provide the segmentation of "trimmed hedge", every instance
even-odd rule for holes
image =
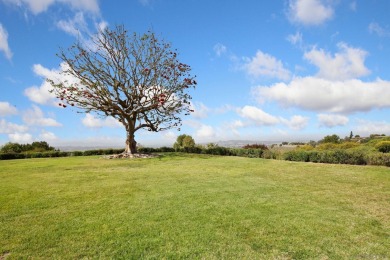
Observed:
[[[48,151],[46,152],[39,152],[19,153],[0,153],[0,160],[22,159],[33,158],[45,158],[60,157],[64,157],[71,156],[71,153],[69,152],[53,151]]]
[[[377,152],[366,152],[359,150],[349,150],[335,149],[337,150],[314,151],[295,150],[284,153],[283,160],[294,161],[308,162],[321,163],[340,164],[363,165],[371,165],[390,166],[390,154],[386,154]]]

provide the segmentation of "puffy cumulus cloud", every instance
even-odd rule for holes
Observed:
[[[45,126],[58,127],[63,125],[59,123],[54,119],[45,117],[42,111],[38,106],[34,105],[33,104],[32,108],[24,112],[23,117],[23,121],[28,125]]]
[[[82,120],[82,124],[87,127],[90,128],[94,128],[109,127],[116,128],[123,127],[123,125],[113,117],[106,117],[105,119],[101,119],[97,118],[90,114],[86,114],[84,118]]]
[[[31,134],[27,133],[13,133],[8,135],[10,142],[23,143],[31,143],[33,140],[33,138]]]
[[[332,114],[318,114],[317,116],[319,123],[320,126],[322,126],[330,128],[338,126],[343,126],[347,125],[349,121],[348,117],[342,115]]]
[[[289,17],[292,22],[294,22],[309,26],[314,25],[318,25],[322,24],[333,17],[334,11],[331,6],[327,6],[320,0],[289,0]]]
[[[29,11],[36,15],[41,13],[47,11],[49,7],[55,4],[62,4],[70,6],[72,9],[90,12],[95,14],[99,13],[99,9],[98,0],[3,0],[4,2],[15,5],[19,7],[24,7],[26,6]]]
[[[5,56],[8,60],[12,60],[11,59],[13,55],[13,54],[9,46],[8,41],[8,33],[1,23],[0,24],[0,51],[4,52]]]
[[[33,72],[39,77],[43,78],[43,83],[39,86],[33,86],[25,89],[24,94],[32,101],[39,104],[44,105],[50,105],[57,106],[56,98],[54,94],[49,92],[53,89],[50,83],[46,81],[46,77],[52,79],[56,82],[67,82],[71,85],[80,81],[72,76],[61,74],[61,72],[66,70],[68,66],[64,63],[61,63],[59,69],[48,69],[39,64],[33,65]]]
[[[23,125],[13,124],[15,123],[8,122],[4,119],[1,119],[0,122],[0,134],[12,134],[18,132],[24,132],[28,131],[28,127]]]
[[[0,116],[3,116],[14,115],[18,113],[17,109],[9,104],[8,102],[0,102]]]
[[[220,43],[218,43],[214,45],[213,49],[215,53],[218,57],[222,56],[223,54],[227,52],[227,47],[224,45]]]
[[[257,125],[262,125],[266,126],[273,125],[280,123],[280,119],[276,117],[271,115],[256,107],[252,106],[245,106],[242,108],[237,109],[237,113],[242,117],[248,119],[253,122]]]
[[[286,80],[290,79],[290,71],[284,68],[283,63],[279,60],[274,57],[259,50],[258,50],[255,56],[251,58],[244,58],[244,65],[241,66],[241,69],[245,71],[248,75],[255,78],[264,77],[276,78],[282,80]]]
[[[318,75],[316,76],[323,78],[333,80],[341,80],[350,79],[367,75],[371,72],[365,67],[364,61],[367,55],[367,52],[361,49],[351,47],[344,43],[339,43],[338,46],[340,52],[336,53],[333,55],[324,51],[323,49],[318,49],[315,47],[309,51],[304,54],[304,58],[314,65],[319,68]]]
[[[280,120],[283,124],[287,125],[290,129],[297,130],[301,130],[305,128],[308,125],[309,119],[310,118],[298,115],[295,115],[290,118],[291,119],[280,118]]]
[[[363,111],[368,111],[377,108],[386,108],[390,107],[390,82],[379,79],[372,82],[364,82],[360,80],[354,79],[342,81],[333,81],[312,77],[305,77],[303,78],[294,78],[290,83],[277,83],[268,87],[264,86],[260,86],[253,89],[253,94],[257,96],[258,101],[262,103],[267,100],[274,101],[285,107],[296,107],[312,111],[328,112],[335,113],[341,113],[345,114]]]

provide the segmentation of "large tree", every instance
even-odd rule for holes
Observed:
[[[137,152],[135,137],[135,132],[143,128],[155,132],[181,126],[181,115],[187,115],[191,112],[189,88],[193,88],[196,84],[195,77],[190,74],[191,69],[189,65],[179,62],[177,50],[172,48],[171,44],[160,39],[151,31],[141,34],[134,33],[130,34],[125,30],[124,26],[118,26],[111,30],[107,28],[100,31],[98,35],[92,38],[92,43],[88,44],[77,42],[66,50],[62,49],[58,55],[62,61],[62,68],[61,77],[47,79],[53,87],[52,91],[60,100],[59,105],[63,107],[76,107],[82,112],[95,112],[103,116],[110,116],[115,118],[124,125],[127,135],[125,153],[133,154]],[[65,80],[70,78],[74,80]]]

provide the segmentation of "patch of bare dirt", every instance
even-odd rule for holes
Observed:
[[[0,260],[4,260],[7,259],[7,258],[10,254],[10,252],[6,251],[1,253],[0,254]]]
[[[143,154],[139,153],[133,154],[126,153],[123,153],[119,154],[107,155],[103,156],[103,158],[108,159],[124,159],[141,158],[154,158],[159,156],[160,155],[152,154]]]

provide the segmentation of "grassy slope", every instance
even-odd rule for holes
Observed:
[[[299,258],[350,258],[389,258],[390,234],[390,173],[388,168],[316,164],[232,157],[216,157],[196,155],[166,155],[162,158],[129,160],[106,160],[95,157],[81,157],[0,161],[0,260],[3,254],[11,258],[84,258],[165,258]]]

